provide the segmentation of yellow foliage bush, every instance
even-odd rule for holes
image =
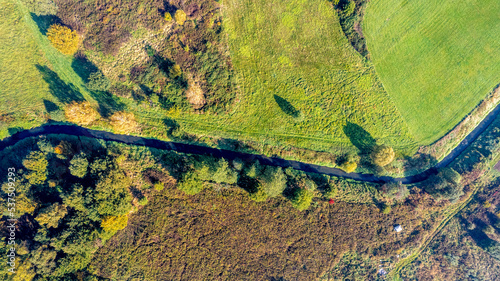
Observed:
[[[135,119],[134,115],[132,113],[120,112],[116,112],[108,119],[110,119],[110,123],[115,131],[115,132],[120,133],[126,133],[124,134],[135,132],[138,130],[139,126]]]
[[[72,153],[72,148],[70,143],[66,141],[62,140],[54,149],[54,152],[57,154],[64,155],[68,155]]]
[[[341,169],[347,173],[351,173],[355,171],[357,168],[357,163],[355,162],[346,162],[340,166],[340,170]]]
[[[186,20],[187,20],[187,16],[185,12],[183,10],[179,9],[175,12],[175,13],[174,17],[177,24],[182,25],[183,25]]]
[[[78,34],[70,29],[61,25],[57,24],[52,24],[47,31],[47,37],[53,46],[62,53],[68,55],[73,55],[78,50],[79,40]]]
[[[383,145],[379,145],[374,148],[372,153],[371,156],[373,163],[377,165],[382,167],[387,165],[391,163],[394,159],[395,158],[395,154],[393,148]]]
[[[101,226],[105,232],[115,232],[119,230],[124,229],[127,225],[128,221],[128,217],[127,215],[123,215],[121,216],[109,216],[104,218],[101,222]]]
[[[98,119],[100,116],[98,112],[93,108],[89,102],[85,101],[78,103],[74,102],[68,105],[65,110],[65,116],[68,121],[80,125],[87,125]]]
[[[172,17],[170,13],[168,12],[167,11],[164,15],[164,19],[167,21],[172,21]]]

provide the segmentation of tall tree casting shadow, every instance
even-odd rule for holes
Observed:
[[[274,98],[276,102],[280,108],[284,113],[293,117],[296,118],[300,116],[300,111],[295,108],[292,104],[285,99],[277,95],[274,95]]]
[[[58,75],[58,74],[53,71],[46,66],[42,66],[37,63],[36,67],[41,74],[43,79],[49,84],[49,89],[51,94],[59,100],[62,104],[68,104],[74,101],[77,102],[83,101],[85,100],[82,94],[78,91],[74,85],[70,83],[68,84],[63,81]]]

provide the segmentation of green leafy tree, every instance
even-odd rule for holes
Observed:
[[[65,205],[62,205],[58,203],[55,203],[50,206],[40,210],[39,213],[35,219],[41,226],[45,226],[47,228],[57,228],[59,225],[60,220],[68,213]]]
[[[81,153],[71,158],[69,169],[71,174],[80,178],[84,178],[87,173],[89,163],[86,157],[85,153]]]
[[[43,183],[46,181],[48,173],[47,168],[48,162],[44,153],[40,151],[32,151],[22,162],[24,167],[31,171],[26,177],[30,183],[34,185]]]
[[[57,252],[53,249],[49,248],[45,245],[44,245],[34,250],[30,259],[31,264],[35,267],[36,273],[45,276],[49,276],[53,273],[56,268],[56,261]]]
[[[103,75],[104,74],[99,71],[91,73],[86,84],[86,86],[89,90],[96,91],[101,91],[103,92],[108,91],[111,86],[111,83],[107,77]]]
[[[287,185],[287,178],[283,171],[281,167],[277,167],[267,166],[264,171],[261,177],[261,183],[263,189],[269,197],[275,197],[279,195],[283,192]]]
[[[214,182],[218,183],[222,183],[235,184],[237,180],[238,175],[236,171],[235,171],[230,167],[228,162],[224,159],[223,158],[218,161],[215,172],[212,177]]]
[[[291,201],[292,201],[292,206],[296,208],[301,211],[308,209],[314,197],[314,192],[310,190],[303,188],[301,188],[296,190],[294,195]]]
[[[178,184],[178,189],[184,192],[189,195],[193,195],[198,193],[204,189],[204,185],[202,181],[197,177],[195,173],[191,172],[188,172],[183,175],[182,179]]]

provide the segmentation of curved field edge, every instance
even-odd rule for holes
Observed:
[[[499,51],[500,41],[496,35],[500,32],[500,25],[496,24],[500,19],[496,11],[500,9],[500,3],[496,1],[468,1],[464,2],[427,0],[423,1],[375,0],[368,3],[363,28],[372,59],[385,88],[402,113],[417,141],[424,143],[431,143],[455,126],[500,80],[498,74],[500,62]]]

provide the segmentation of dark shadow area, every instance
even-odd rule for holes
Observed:
[[[491,239],[485,234],[483,230],[487,225],[482,221],[478,219],[474,219],[473,223],[477,226],[473,229],[469,229],[466,227],[464,228],[473,239],[477,245],[483,249],[485,249],[499,242],[497,242]],[[461,220],[462,224],[466,226],[470,224],[468,221],[463,218],[461,218]]]
[[[418,174],[430,168],[435,166],[438,162],[436,158],[429,154],[422,153],[418,153],[411,157],[406,157],[405,160],[404,164],[405,176],[409,176],[413,175]]]
[[[376,140],[365,130],[360,126],[351,122],[347,122],[347,123],[344,127],[344,132],[354,146],[359,149],[361,154],[367,154],[371,152],[373,148],[376,144]]]
[[[99,106],[98,110],[101,116],[105,117],[105,118],[110,116],[114,113],[118,111],[121,111],[125,109],[125,105],[121,102],[119,101],[117,97],[113,96],[112,94],[108,92],[93,91],[91,92],[90,92],[93,99],[97,101]]]
[[[46,111],[50,113],[51,112],[53,112],[59,110],[59,107],[54,103],[48,100],[46,100],[44,99],[43,101]]]
[[[237,185],[242,188],[246,191],[251,194],[257,192],[258,190],[259,183],[257,179],[249,177],[245,175],[241,174],[240,176],[239,174],[237,181]]]
[[[180,127],[178,123],[173,119],[167,118],[166,117],[163,121],[165,128],[167,132],[167,136],[173,139],[177,138],[174,136],[177,131]]]
[[[64,104],[68,104],[74,101],[77,102],[83,101],[85,100],[83,96],[76,88],[73,84],[67,84],[59,78],[58,74],[53,71],[46,66],[42,66],[37,63],[36,67],[42,75],[43,79],[49,84],[49,89],[52,95],[54,95],[60,102]]]
[[[291,116],[295,118],[299,117],[300,113],[300,111],[298,110],[290,103],[285,99],[277,95],[274,95],[274,98],[276,102],[282,111],[286,114]]]
[[[99,70],[92,62],[88,60],[86,56],[80,53],[77,53],[74,58],[71,65],[76,74],[80,76],[84,83],[87,83],[89,79],[90,74],[96,72],[100,71]]]
[[[53,15],[41,15],[39,16],[33,13],[30,13],[31,16],[33,20],[37,25],[39,29],[40,32],[45,36],[49,28],[52,24],[61,24],[61,22],[59,18]]]
[[[12,127],[7,129],[9,134],[12,135],[24,130],[24,128],[20,127]]]

